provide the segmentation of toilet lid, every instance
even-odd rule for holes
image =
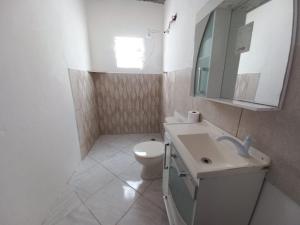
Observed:
[[[147,142],[143,142],[136,145],[135,146],[133,151],[137,156],[147,158],[153,158],[158,157],[162,155],[164,150],[164,146],[161,142],[153,141],[149,141]]]

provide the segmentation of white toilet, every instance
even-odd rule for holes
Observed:
[[[163,164],[163,157],[164,147],[163,143],[156,141],[146,141],[148,142],[143,142],[136,145],[135,146],[133,150],[134,152],[135,157],[138,162],[143,165],[142,174],[141,172],[141,177],[146,180],[153,179],[157,179],[162,177]]]

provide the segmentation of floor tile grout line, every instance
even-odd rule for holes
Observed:
[[[117,150],[118,152],[114,154],[109,158],[104,160],[105,161],[112,158],[118,154],[118,153],[123,152],[121,150]],[[93,158],[93,160],[102,165],[102,163],[92,156],[88,156],[89,158]]]
[[[116,224],[120,224],[119,223],[125,216],[130,210],[137,201],[138,200],[142,198],[148,200],[151,205],[159,210],[163,213],[164,213],[162,209],[147,198],[146,198],[144,194],[150,187],[153,183],[153,181],[150,182],[143,192],[137,190],[128,184],[125,180],[120,177],[120,175],[116,174],[104,165],[103,166],[103,162],[98,161],[97,159],[93,157],[88,154],[87,157],[88,157],[96,163],[97,164],[88,169],[90,169],[96,166],[96,165],[100,166],[108,172],[118,180],[120,181],[130,188],[139,195],[136,200],[133,201],[133,202],[128,209],[117,222]],[[109,182],[109,183],[98,189],[92,194],[84,201],[81,199],[79,195],[75,192],[76,196],[78,197],[81,202],[88,210],[100,225],[102,225],[101,223],[91,210],[86,204],[86,202],[103,189],[109,184],[113,182],[113,180]],[[134,145],[134,143],[129,144],[120,148],[120,147],[113,146],[110,142],[109,142],[105,144],[110,144],[114,149],[118,151],[119,152],[115,154],[109,159],[111,159],[121,152],[125,154],[126,154],[123,149],[127,147],[135,146]],[[147,135],[147,134],[140,139],[136,141],[138,142],[138,143],[144,139]],[[126,168],[128,168],[136,162],[134,161]]]
[[[106,184],[99,188],[86,199],[85,202],[86,202],[99,192],[99,191],[103,189],[114,181],[114,179],[113,179],[107,183]],[[115,178],[117,178],[115,175],[108,170],[104,166],[100,165],[101,166]],[[82,200],[81,198],[80,200]]]
[[[121,221],[128,213],[132,208],[135,203],[140,199],[141,195],[139,196],[134,200],[130,206],[120,218],[115,224],[116,225],[118,225]]]
[[[142,192],[138,190],[137,190],[131,186],[124,180],[120,177],[118,176],[120,175],[115,174],[111,171],[108,170],[110,169],[105,168],[115,176],[121,181],[124,183],[140,195],[139,197],[143,197],[145,199],[149,200],[150,204],[157,208],[163,212],[164,212],[162,208],[157,205],[151,200],[150,200],[144,195],[147,190],[149,189],[152,184],[153,184],[154,180],[148,180],[148,182],[150,182],[148,186],[147,186],[143,192]],[[132,164],[135,163],[134,161]]]
[[[109,172],[110,172],[123,183],[130,187],[132,189],[140,195],[142,196],[148,189],[151,185],[152,185],[153,181],[147,181],[150,182],[148,186],[147,186],[143,192],[142,192],[138,190],[137,190],[126,182],[127,181],[123,179],[118,175],[116,174],[111,171],[110,171],[106,168]],[[135,163],[134,161],[131,165]]]
[[[130,185],[117,174],[116,174],[113,172],[109,170],[109,169],[102,165],[104,168],[114,176],[123,183],[127,185],[126,186],[130,187],[132,189],[139,194],[142,195],[142,192],[139,191],[134,188]],[[134,162],[130,164],[130,166],[134,164],[136,162]],[[148,185],[149,187],[152,183],[152,182]],[[146,187],[145,191],[147,189]]]
[[[102,225],[98,218],[96,216],[86,203],[90,199],[101,190],[114,181],[114,179],[113,179],[103,186],[98,189],[92,194],[84,201],[79,195],[72,185],[71,186],[70,182],[73,176],[77,173],[86,173],[87,171],[92,169],[96,167],[96,166],[100,166],[104,169],[116,179],[123,183],[131,189],[138,194],[137,198],[134,200],[128,209],[124,214],[117,222],[116,224],[118,224],[122,219],[130,210],[137,201],[142,198],[146,200],[148,200],[149,199],[145,197],[144,193],[149,189],[153,182],[152,180],[143,192],[137,190],[130,185],[125,180],[120,177],[120,175],[116,174],[108,168],[104,166],[101,162],[96,159],[88,154],[87,157],[95,163],[95,164],[81,171],[74,170],[67,183],[67,185],[71,188],[71,192],[75,194],[81,204],[81,205],[75,208],[77,209],[81,207],[83,205],[88,211],[96,221],[99,225]],[[119,153],[125,153],[123,154],[129,153],[123,151],[124,148],[134,146],[134,145],[136,141],[136,144],[143,140],[145,142],[144,138],[149,134],[145,134],[145,135],[132,143],[122,147],[112,146],[114,150],[115,150],[119,151],[115,154],[114,154],[112,158],[118,154]],[[151,201],[149,201],[151,205],[163,211],[163,210]],[[133,162],[129,164],[127,168],[128,168],[136,162],[134,160]],[[78,169],[80,165],[80,163],[79,162]],[[72,211],[76,209],[74,209],[70,210]],[[113,140],[109,141],[112,142]],[[93,144],[96,145],[97,143]]]
[[[148,189],[149,189],[152,184],[153,184],[154,180],[153,180],[145,190],[142,194],[141,192],[141,196],[146,199],[154,206],[162,211],[163,211],[163,209],[157,205],[151,200],[146,197],[145,194]],[[161,196],[162,198],[164,197],[162,196]]]
[[[141,193],[137,190],[135,189],[117,175],[104,166],[99,162],[99,165],[113,176],[120,181],[125,184],[136,192],[141,195]],[[111,184],[114,180],[112,180],[106,184],[98,189],[85,200],[85,202],[86,202],[99,192],[100,190],[104,189],[107,185]],[[81,201],[83,201],[79,196],[77,197],[79,197]]]
[[[134,200],[130,206],[120,218],[116,223],[116,225],[121,221],[121,220],[127,213],[132,207],[136,201],[140,198],[141,198],[142,194],[140,193],[132,187],[126,182],[124,181],[115,174],[109,170],[105,167],[103,166],[105,170],[107,170],[109,172],[116,178],[130,188],[139,195],[136,200]],[[94,214],[85,203],[82,199],[78,196],[79,199],[89,211],[89,213],[90,211],[95,218],[96,216]],[[105,186],[99,189],[86,200],[86,202],[96,194],[103,188],[106,186],[105,184]],[[97,218],[97,222],[101,225],[102,225],[100,221]],[[109,184],[113,182],[112,180]],[[76,194],[77,196],[77,193]]]
[[[103,186],[99,188],[94,192],[90,195],[89,196],[85,201],[82,199],[81,198],[76,191],[77,190],[73,190],[73,188],[71,184],[68,184],[72,190],[82,202],[86,202],[97,193],[108,185],[112,183],[114,180],[114,179],[110,181]],[[117,177],[110,171],[100,163],[98,162],[96,162],[97,164],[93,166],[86,170],[89,170],[97,166],[99,166],[103,168],[105,170],[111,175],[115,178],[119,178]],[[86,172],[85,170],[83,173]]]
[[[147,189],[152,183],[152,182],[149,183],[148,187],[147,186],[143,192],[142,192],[138,190],[137,190],[130,185],[124,180],[120,177],[118,177],[122,182],[126,183],[126,185],[135,190],[138,194],[142,195]]]
[[[98,166],[98,162],[93,159],[89,157],[89,159],[93,160],[95,163],[95,164],[88,168],[83,170],[84,171],[79,171],[75,170],[72,174],[67,183],[69,186],[72,179],[75,175],[85,173],[89,170],[97,166]],[[86,157],[88,157],[87,155]]]
[[[135,200],[134,201],[119,220],[117,221],[115,225],[118,225],[122,220],[129,212],[133,207],[136,203],[137,201],[141,199],[147,200],[149,199],[145,198],[141,193],[140,196]],[[149,201],[148,203],[159,210],[163,213],[166,214],[162,209],[154,204],[152,203],[154,202]]]
[[[105,169],[117,178],[128,186],[132,189],[137,192],[141,195],[142,195],[142,192],[139,191],[134,188],[128,184],[125,180],[120,177],[120,175],[116,174],[104,165],[103,166],[103,162],[97,161],[96,159],[92,159],[95,161]],[[128,168],[136,162],[134,161],[126,168]],[[144,191],[146,191],[146,189],[152,184],[152,180],[151,182],[148,186]],[[94,195],[99,191],[102,189],[102,188],[98,190],[92,195]],[[144,137],[140,139],[140,140],[147,136],[146,134]],[[111,158],[109,159],[112,159],[116,154],[117,156],[117,153]],[[128,146],[132,146],[130,145],[132,144],[128,145]],[[92,197],[91,195],[89,198]],[[116,150],[118,150],[117,148]],[[109,160],[108,158],[107,160]],[[121,151],[122,153],[122,150]]]
[[[103,225],[102,224],[93,212],[85,203],[75,191],[75,193],[81,203],[89,212],[92,216],[97,222],[99,225]]]

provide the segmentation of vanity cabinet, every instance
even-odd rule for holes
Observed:
[[[255,208],[262,186],[266,172],[267,171],[261,170],[260,171],[248,173],[225,176],[208,177],[199,179],[199,186],[197,196],[196,210],[195,214],[194,225],[246,225],[250,224],[251,218]]]
[[[172,140],[166,143],[163,179],[163,189],[164,199],[169,219],[170,225],[248,225],[251,219],[264,179],[266,173],[266,169],[236,171],[213,173],[210,175],[204,172],[203,177],[200,172],[196,179],[191,174],[180,153]]]

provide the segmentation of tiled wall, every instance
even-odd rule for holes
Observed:
[[[137,133],[152,133],[160,131],[161,101],[161,95],[162,75],[123,74],[115,74],[93,73],[93,80],[94,78],[97,93],[99,117],[100,117],[100,130],[101,134],[114,134]]]
[[[293,199],[300,204],[300,107],[300,42],[296,48],[288,89],[283,109],[276,112],[255,112],[208,101],[195,97],[190,97],[191,69],[187,69],[164,74],[163,81],[164,92],[163,93],[163,110],[165,115],[172,115],[175,110],[186,116],[189,109],[200,110],[204,118],[241,139],[245,138],[249,133],[253,138],[255,147],[264,152],[272,158],[272,166],[267,178],[270,182],[279,188]]]
[[[187,112],[190,110],[198,110],[203,114],[204,118],[212,122],[221,128],[225,130],[234,135],[237,135],[238,124],[241,113],[241,109],[206,101],[202,99],[193,97],[190,95],[191,79],[191,69],[186,69],[178,71],[163,74],[163,80],[163,116],[172,116],[175,110],[187,118]]]
[[[94,83],[92,77],[89,72],[74,70],[69,70],[69,75],[70,79],[73,98],[75,110],[76,120],[77,123],[79,140],[82,159],[86,155],[97,139],[100,134],[99,123],[99,119],[95,88]]]

